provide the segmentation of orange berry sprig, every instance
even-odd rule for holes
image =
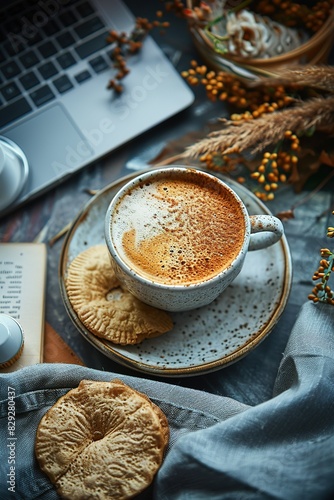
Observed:
[[[311,5],[306,5],[302,2],[300,3],[287,0],[273,0],[271,3],[264,0],[260,0],[254,7],[261,14],[266,15],[282,23],[289,27],[299,27],[304,28],[315,34],[324,24],[334,6],[334,0],[321,0]]]
[[[210,70],[204,65],[199,65],[194,59],[190,64],[190,69],[181,73],[181,74],[191,86],[202,85],[205,89],[208,98],[213,101],[223,101],[241,111],[240,113],[235,113],[231,115],[231,119],[237,120],[257,118],[265,113],[270,113],[274,111],[285,107],[292,103],[293,98],[287,94],[286,90],[281,84],[275,87],[267,88],[260,87],[255,89],[248,88],[240,79],[233,75],[222,71],[217,71]]]
[[[329,304],[334,305],[334,292],[328,284],[331,274],[334,270],[334,253],[327,248],[320,249],[321,258],[318,269],[314,274],[312,280],[318,282],[313,289],[311,294],[309,294],[308,299],[314,302],[324,302]],[[334,238],[334,227],[328,227],[327,232],[327,236],[330,238]],[[332,213],[334,216],[334,211]]]
[[[218,151],[213,153],[205,153],[199,158],[200,162],[204,163],[207,169],[218,172],[223,173],[229,174],[234,171],[242,164],[244,160],[241,155],[226,155],[220,154],[222,153]],[[238,180],[241,181],[241,178]]]
[[[135,26],[129,35],[123,32],[118,32],[115,30],[110,31],[106,42],[116,45],[109,54],[110,58],[113,63],[113,67],[117,70],[115,77],[109,81],[107,88],[112,89],[117,93],[121,93],[123,90],[123,86],[120,82],[130,72],[126,61],[128,57],[140,51],[144,40],[150,31],[157,27],[165,29],[165,28],[169,27],[169,22],[163,22],[159,20],[155,20],[151,22],[147,18],[136,17]],[[164,14],[160,11],[156,12],[157,18],[161,18]]]
[[[299,139],[297,135],[288,130],[285,134],[284,140],[280,142],[276,148],[276,152],[264,152],[261,162],[255,171],[251,174],[251,178],[255,179],[258,183],[260,189],[255,190],[255,195],[264,201],[269,201],[274,199],[274,193],[278,188],[280,183],[286,183],[290,174],[295,172],[299,160],[298,153],[300,148],[299,143]],[[290,140],[290,144],[285,148],[285,143]]]
[[[242,121],[256,119],[267,113],[273,113],[277,110],[288,107],[293,101],[292,97],[288,95],[287,90],[284,86],[280,85],[269,87],[249,88],[236,76],[220,71],[208,70],[205,65],[200,65],[195,61],[191,61],[191,66],[188,71],[184,71],[182,75],[190,85],[204,85],[209,100],[216,101],[224,101],[236,109],[229,118],[233,121]],[[274,200],[274,193],[278,188],[280,183],[285,183],[291,173],[295,173],[298,165],[299,138],[288,129],[285,133],[284,139],[276,147],[274,153],[264,152],[260,165],[250,176],[257,181],[258,187],[255,192],[256,196],[265,201]],[[246,164],[245,158],[240,154],[226,155],[218,152],[203,155],[200,159],[208,169],[228,173],[240,166]],[[245,182],[245,178],[241,175],[238,182]]]
[[[185,8],[185,3],[181,0],[174,0],[170,1],[166,0],[161,0],[163,1],[166,12],[171,13],[172,13],[178,17],[184,18],[187,17],[187,10],[189,10]]]

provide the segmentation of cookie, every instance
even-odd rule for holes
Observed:
[[[143,303],[120,285],[111,266],[109,254],[106,245],[96,245],[80,253],[71,263],[68,269],[66,281],[67,294],[74,310],[80,320],[90,332],[99,337],[120,345],[130,345],[139,343],[146,338],[156,337],[172,329],[173,323],[170,315],[166,312]]]
[[[164,455],[169,439],[169,428],[167,419],[162,410],[145,395],[133,389],[118,379],[109,382],[81,381],[78,387],[71,390],[57,401],[42,418],[37,429],[35,444],[35,453],[40,467],[48,476],[62,498],[73,500],[94,499],[128,499],[140,493],[150,485],[162,463]]]

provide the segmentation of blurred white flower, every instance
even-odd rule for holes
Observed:
[[[267,17],[258,15],[246,10],[242,10],[236,13],[230,11],[226,17],[226,35],[228,36],[227,49],[229,53],[246,58],[265,58],[277,56],[299,46],[302,40],[300,35],[297,30],[283,26]]]
[[[268,34],[267,27],[257,22],[254,15],[251,12],[244,10],[237,13],[229,13],[227,17],[226,31],[229,37],[228,46],[228,51],[233,54],[245,57],[253,58],[261,56],[265,51]]]

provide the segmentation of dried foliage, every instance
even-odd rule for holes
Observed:
[[[321,261],[320,259],[318,270],[313,274],[313,281],[317,282],[308,298],[315,303],[322,302],[334,305],[334,292],[328,284],[331,274],[334,270],[334,252],[327,248],[324,248],[320,250]],[[327,237],[332,238],[334,237],[334,227],[328,227],[327,232]],[[334,212],[331,213],[334,215]]]
[[[327,93],[334,93],[334,68],[330,66],[325,65],[321,66],[291,66],[286,68],[282,68],[279,75],[260,79],[248,82],[249,87],[255,87],[264,84],[267,86],[274,85],[274,86],[281,85],[287,86],[294,82],[299,86],[303,86],[315,89],[321,90]]]
[[[334,68],[327,66],[297,66],[282,70],[279,74],[249,82],[222,72],[207,71],[205,67],[196,65],[193,61],[191,70],[183,74],[191,85],[204,84],[210,100],[218,101],[223,100],[233,109],[230,118],[220,120],[221,127],[184,149],[182,156],[186,160],[197,158],[206,163],[207,168],[230,174],[232,165],[243,163],[249,170],[251,178],[257,182],[255,194],[264,201],[274,199],[274,193],[281,183],[289,182],[295,187],[296,191],[300,191],[309,177],[315,173],[323,163],[333,168],[334,102]]]
[[[274,114],[266,114],[255,120],[234,121],[230,120],[222,120],[223,126],[222,130],[213,132],[207,137],[186,149],[185,156],[195,157],[204,153],[211,153],[219,151],[223,154],[239,153],[248,149],[253,153],[257,153],[283,139],[286,131],[291,130],[298,134],[313,128],[330,134],[334,134],[334,97],[327,98],[315,98],[305,102],[296,102],[295,106],[291,108],[279,111]]]

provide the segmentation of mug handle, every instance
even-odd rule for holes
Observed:
[[[280,240],[284,233],[284,229],[281,221],[276,217],[268,215],[253,215],[249,216],[251,227],[251,232],[249,246],[248,250],[252,251],[262,249],[270,246]]]

